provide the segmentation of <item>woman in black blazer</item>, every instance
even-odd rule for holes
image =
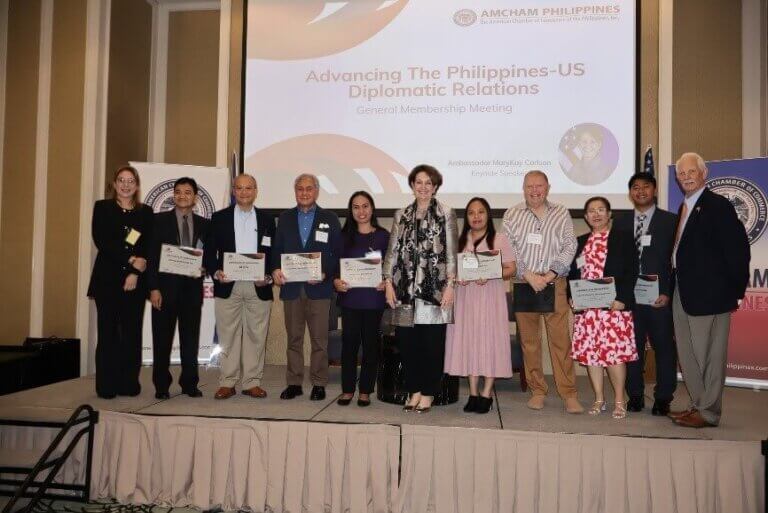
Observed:
[[[148,293],[144,277],[150,245],[153,216],[152,208],[140,203],[140,185],[138,171],[128,165],[117,170],[111,185],[110,198],[95,202],[92,219],[92,236],[98,252],[92,273],[88,292],[88,296],[95,299],[97,309],[96,392],[99,397],[110,399],[118,395],[135,396],[140,393],[139,375],[141,363],[143,314]]]
[[[639,359],[635,343],[634,324],[631,310],[634,303],[634,286],[638,271],[638,257],[632,236],[628,233],[610,228],[611,208],[609,201],[601,196],[588,199],[585,205],[585,220],[592,231],[579,237],[575,261],[571,265],[569,280],[613,277],[616,289],[616,297],[609,309],[588,309],[575,313],[571,358],[586,366],[595,395],[595,400],[588,413],[597,415],[606,410],[603,387],[603,376],[606,369],[614,389],[615,405],[612,416],[616,419],[623,419],[627,414],[624,392],[626,376],[626,362]]]

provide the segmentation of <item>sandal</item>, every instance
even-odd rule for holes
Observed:
[[[602,401],[595,401],[591,407],[588,411],[589,416],[590,415],[598,415],[603,412],[606,411],[606,405],[604,400],[600,400]]]
[[[627,415],[627,401],[615,401],[615,408],[611,416],[615,419],[624,419]]]

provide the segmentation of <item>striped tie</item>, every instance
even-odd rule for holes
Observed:
[[[647,217],[646,214],[640,214],[636,217],[637,221],[635,232],[635,243],[638,254],[638,260],[640,268],[640,271],[642,271],[642,265],[640,262],[642,255],[642,237],[644,233],[644,222]]]

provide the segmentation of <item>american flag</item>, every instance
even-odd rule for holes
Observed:
[[[655,168],[653,156],[652,146],[648,144],[644,157],[644,163],[642,172],[655,176]]]

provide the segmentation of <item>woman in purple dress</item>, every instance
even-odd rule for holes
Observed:
[[[501,253],[502,279],[470,281],[457,281],[454,324],[448,326],[445,357],[445,372],[452,375],[469,376],[470,396],[464,408],[464,412],[487,413],[492,405],[492,392],[495,378],[504,378],[512,376],[508,313],[506,302],[507,281],[516,273],[515,257],[511,246],[505,235],[496,233],[490,214],[490,206],[484,198],[471,198],[466,208],[464,223],[458,244],[459,250],[464,253],[472,253],[492,251]],[[481,375],[485,378],[482,391],[478,390]]]
[[[379,340],[380,324],[385,306],[384,281],[380,282],[376,288],[350,288],[349,284],[337,276],[333,284],[339,295],[342,317],[342,394],[336,402],[340,405],[345,406],[349,405],[354,395],[357,378],[357,356],[362,343],[362,357],[357,406],[370,406],[370,395],[373,391],[377,374],[380,347]],[[342,233],[342,247],[339,252],[340,258],[369,258],[381,261],[389,243],[389,233],[379,225],[376,215],[374,200],[366,191],[359,191],[352,194],[348,204],[348,211]]]

